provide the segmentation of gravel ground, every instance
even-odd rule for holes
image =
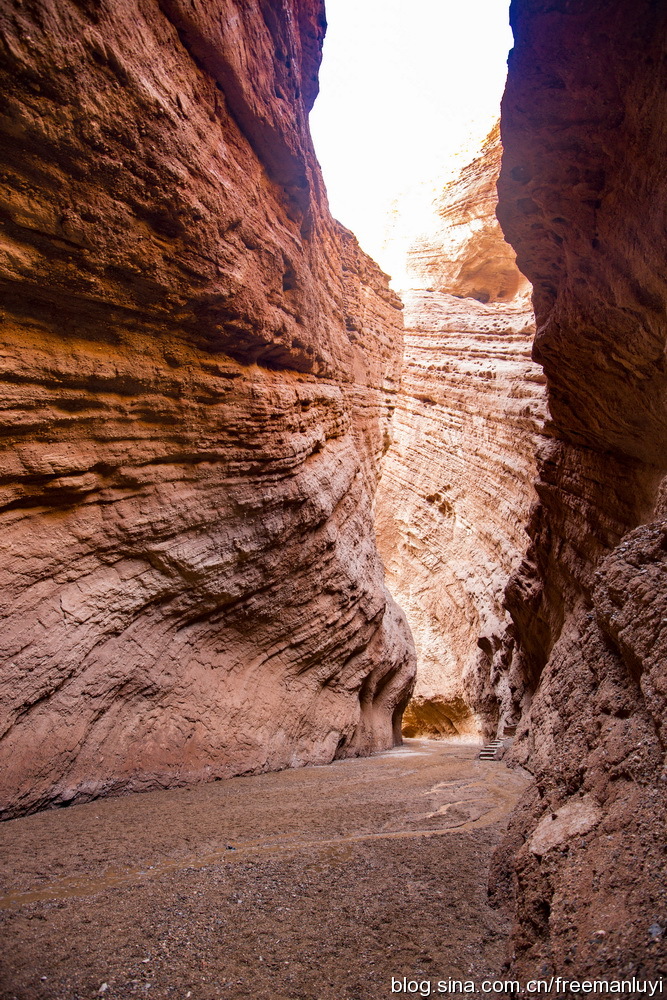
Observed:
[[[506,955],[508,928],[503,914],[490,908],[485,895],[489,858],[504,828],[508,812],[525,787],[526,773],[477,759],[478,747],[412,740],[402,748],[370,758],[225,781],[197,787],[104,800],[7,822],[0,827],[0,997],[4,1000],[81,1000],[103,996],[109,1000],[133,997],[222,1000],[382,1000],[391,996],[391,978],[476,980],[500,974]]]

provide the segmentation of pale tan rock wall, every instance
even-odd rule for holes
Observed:
[[[503,238],[495,214],[497,199],[496,185],[501,165],[502,150],[499,121],[491,130],[476,155],[441,187],[432,204],[432,215],[427,230],[415,238],[408,250],[406,271],[412,287],[429,287],[433,290],[486,302],[509,302],[521,295],[528,299],[531,287],[516,266],[514,250]]]
[[[404,212],[395,236],[397,250],[402,240],[411,290],[401,293],[405,306],[406,344],[402,381],[376,507],[379,546],[386,566],[388,584],[408,616],[417,646],[419,665],[416,689],[404,719],[406,734],[487,736],[515,718],[513,696],[503,663],[507,655],[505,589],[525,550],[530,509],[534,502],[535,452],[545,416],[543,373],[530,357],[534,328],[527,281],[516,268],[513,249],[505,242],[494,212],[502,146],[496,126],[477,155],[442,186],[433,204],[430,223],[419,235],[408,239],[409,216]]]
[[[2,575],[0,797],[4,816],[110,791],[142,789],[318,761],[392,745],[413,677],[414,657],[406,622],[385,589],[372,531],[372,499],[400,370],[402,336],[399,304],[382,274],[330,218],[307,129],[307,112],[314,98],[324,22],[321,3],[302,0],[288,5],[131,0],[114,5],[43,0],[30,4],[0,4],[3,103],[0,285],[2,289]]]
[[[500,899],[514,882],[516,967],[519,972],[544,965],[552,972],[571,976],[660,977],[667,970],[664,834],[667,805],[664,644],[667,596],[664,483],[667,430],[665,355],[667,306],[664,161],[667,150],[664,115],[667,21],[664,7],[646,2],[570,4],[567,10],[540,0],[518,0],[512,5],[515,39],[502,115],[504,154],[498,213],[522,269],[534,285],[537,328],[535,355],[547,373],[553,439],[540,456],[537,488],[541,501],[531,525],[531,546],[507,593],[516,644],[509,672],[524,714],[513,756],[531,770],[536,780],[510,826],[496,886]],[[560,836],[535,850],[540,830],[585,807],[591,819],[584,831],[563,820]]]
[[[416,688],[404,721],[406,734],[479,736],[494,732],[504,709],[510,704],[504,676],[494,668],[508,621],[502,598],[511,571],[516,568],[526,544],[526,526],[534,497],[534,450],[544,418],[543,375],[529,357],[533,332],[532,315],[522,303],[489,305],[436,292],[404,292],[406,344],[402,386],[392,426],[393,443],[386,456],[377,501],[377,532],[389,587],[408,616],[418,650],[419,664]]]

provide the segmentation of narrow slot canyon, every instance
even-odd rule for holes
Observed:
[[[392,444],[384,459],[376,503],[376,528],[388,586],[408,616],[418,655],[417,685],[403,719],[405,736],[489,738],[517,723],[522,708],[503,671],[509,617],[504,605],[504,592],[526,546],[526,529],[534,500],[535,456],[546,416],[544,374],[530,356],[535,329],[528,282],[519,272],[495,216],[502,149],[496,124],[475,158],[441,189],[419,234],[410,233],[411,218],[395,220],[396,244],[406,262],[401,295],[404,306],[405,342],[402,381],[392,425]]]
[[[667,360],[667,116],[667,8],[650,0],[511,0],[513,42],[499,122],[420,202],[396,198],[384,241],[394,281],[332,214],[309,127],[327,27],[323,0],[0,0],[0,154],[1,614],[0,658],[0,1000],[76,1000],[143,996],[192,1000],[382,1000],[393,995],[662,995],[667,967]]]

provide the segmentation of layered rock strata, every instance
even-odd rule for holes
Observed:
[[[502,662],[508,617],[503,602],[505,589],[526,548],[526,527],[534,500],[535,452],[544,419],[544,375],[530,357],[534,328],[532,311],[525,294],[528,284],[518,270],[495,217],[495,185],[500,165],[499,133],[494,128],[479,155],[437,194],[431,229],[412,240],[406,267],[414,288],[401,294],[405,305],[406,345],[402,382],[377,501],[377,532],[390,588],[408,616],[418,650],[419,670],[414,696],[404,717],[405,735],[480,737],[495,733],[499,723],[512,719],[512,696]]]
[[[496,187],[501,165],[502,151],[498,121],[486,137],[476,155],[442,186],[431,204],[431,219],[427,229],[414,239],[408,249],[406,267],[411,287],[422,287],[466,298],[473,298],[485,303],[511,301],[521,295],[528,299],[530,285],[517,267],[513,250],[503,238],[496,218],[497,192]]]
[[[505,891],[511,874],[517,889],[515,938],[518,970],[539,967],[561,974],[656,978],[667,971],[667,875],[664,840],[667,799],[666,738],[667,510],[665,490],[667,443],[667,329],[665,137],[664,94],[667,87],[667,11],[650,2],[548,4],[541,0],[516,0],[511,9],[515,39],[502,113],[503,157],[498,214],[521,268],[533,284],[537,327],[534,355],[546,372],[553,438],[539,456],[539,506],[531,522],[531,548],[508,590],[515,645],[508,676],[525,712],[514,757],[532,770],[535,782],[512,824],[494,886]]]
[[[414,657],[406,622],[385,589],[372,529],[372,499],[400,373],[402,342],[400,304],[381,272],[330,217],[306,122],[315,94],[325,17],[318,0],[194,3],[166,0],[4,2],[0,7],[3,103],[0,280],[2,288],[2,724],[0,728],[0,798],[4,816],[113,791],[148,788],[331,759],[393,745],[412,682]]]

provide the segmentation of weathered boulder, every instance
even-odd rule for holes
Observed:
[[[142,789],[306,763],[391,746],[414,674],[414,653],[405,620],[386,591],[372,529],[372,501],[400,372],[402,341],[400,304],[382,273],[330,217],[307,127],[325,24],[320,0],[194,3],[166,0],[6,2],[0,6],[3,93],[0,282],[2,289],[2,576],[0,796],[4,816],[118,790]]]
[[[507,871],[513,869],[518,892],[515,933],[518,970],[546,969],[568,975],[659,976],[667,966],[664,832],[667,815],[665,644],[667,613],[667,526],[663,479],[667,463],[667,281],[663,262],[667,255],[664,94],[667,87],[667,9],[647,1],[547,3],[542,0],[515,0],[511,9],[515,40],[502,112],[503,161],[498,214],[522,270],[533,284],[537,327],[534,356],[547,374],[552,439],[539,456],[539,505],[532,520],[530,549],[508,592],[514,647],[507,678],[524,713],[514,757],[532,770],[536,782],[511,825],[503,855],[498,860],[498,885],[508,885]],[[592,821],[583,828],[565,824],[559,837],[534,850],[551,816],[575,815],[585,804]]]

